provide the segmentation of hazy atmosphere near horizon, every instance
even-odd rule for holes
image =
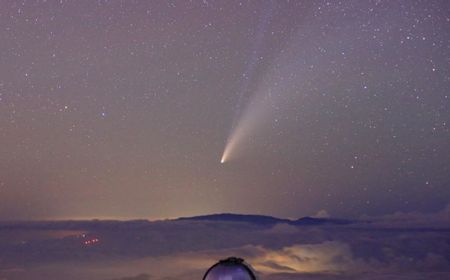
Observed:
[[[86,279],[99,280],[200,279],[204,271],[217,260],[234,254],[245,258],[264,279],[450,279],[450,2],[445,0],[251,1],[58,1],[0,1],[0,280],[29,279]]]

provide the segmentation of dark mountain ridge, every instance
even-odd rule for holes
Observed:
[[[150,227],[156,223],[169,223],[183,221],[197,221],[220,222],[238,222],[261,225],[273,225],[281,223],[297,226],[320,225],[343,225],[357,222],[352,220],[325,218],[304,217],[294,220],[280,218],[264,215],[254,215],[226,213],[215,214],[187,217],[183,217],[172,219],[154,221],[144,220],[99,220],[95,219],[91,220],[77,220],[55,221],[0,221],[0,230],[10,230],[14,229],[33,230],[101,230],[114,229],[119,230],[136,229]]]
[[[324,218],[304,217],[294,220],[273,217],[273,216],[262,215],[258,215],[225,213],[216,214],[187,217],[182,217],[175,220],[180,221],[184,221],[188,220],[195,221],[214,221],[243,222],[257,224],[262,224],[266,225],[271,224],[284,223],[297,226],[304,225],[325,225],[325,224],[342,225],[356,222],[354,221],[344,219]]]

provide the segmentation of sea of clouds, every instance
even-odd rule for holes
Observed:
[[[253,268],[260,279],[318,279],[450,279],[450,206],[439,212],[430,214],[418,213],[398,213],[382,217],[367,217],[351,224],[305,225],[299,226],[285,223],[267,224],[246,222],[181,220],[119,222],[119,221],[0,223],[0,280],[32,279],[36,280],[51,279],[71,280],[76,279],[109,280],[189,279],[201,279],[205,271],[218,260],[231,256],[243,257]],[[89,245],[84,242],[95,239],[100,240]]]

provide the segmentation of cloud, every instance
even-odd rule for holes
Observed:
[[[281,250],[267,250],[264,255],[255,260],[255,267],[264,272],[279,273],[283,272],[310,273],[340,273],[344,271],[348,271],[355,266],[350,247],[344,243],[332,241],[328,241],[318,244],[308,244],[306,245],[298,244],[291,246],[282,248]],[[277,264],[278,268],[274,268],[273,264]],[[268,263],[273,265],[268,266]]]
[[[329,218],[330,216],[328,212],[324,209],[323,209],[321,210],[320,210],[314,215],[311,217],[322,218]]]
[[[248,245],[237,248],[181,254],[175,257],[170,262],[179,266],[189,267],[191,269],[202,267],[204,271],[216,261],[222,258],[230,256],[239,256],[244,258],[258,273],[264,279],[379,279],[422,279],[417,275],[441,275],[439,279],[444,279],[442,275],[450,276],[450,264],[445,252],[450,249],[446,244],[440,253],[427,253],[427,244],[422,250],[418,250],[417,246],[403,236],[396,236],[385,240],[368,241],[375,244],[369,244],[363,255],[358,256],[354,253],[362,248],[353,248],[364,242],[364,238],[353,244],[339,241],[326,241],[316,244],[297,244],[277,249],[272,249],[257,245]],[[372,245],[379,246],[383,252],[381,256],[370,250]],[[403,241],[404,245],[396,248],[389,244]],[[354,234],[350,238],[357,239]]]
[[[83,223],[87,227],[86,236],[80,235],[55,234],[70,229],[79,232],[75,222],[62,223],[55,227],[53,223],[31,224],[15,229],[9,224],[4,224],[0,231],[0,276],[10,280],[32,278],[36,280],[51,279],[140,280],[201,279],[206,270],[219,260],[231,256],[243,257],[264,280],[288,279],[388,279],[392,280],[433,279],[450,279],[450,236],[449,207],[436,213],[400,213],[372,219],[372,223],[360,223],[345,225],[299,226],[286,224],[264,225],[228,222],[186,221],[139,222],[125,223],[112,221],[103,224],[99,222]],[[86,247],[82,240],[91,237],[99,238],[100,242],[94,246]],[[24,269],[10,269],[17,267]]]
[[[372,220],[380,226],[384,225],[385,226],[390,225],[394,226],[409,227],[431,227],[435,228],[440,227],[440,228],[445,227],[445,228],[450,226],[450,204],[449,204],[441,210],[437,212],[430,213],[414,212],[396,212],[396,213],[379,217],[363,217],[364,219],[368,219]]]

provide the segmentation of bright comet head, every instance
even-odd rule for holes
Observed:
[[[230,147],[229,143],[227,143],[221,158],[220,163],[222,164],[229,160],[229,151]]]

